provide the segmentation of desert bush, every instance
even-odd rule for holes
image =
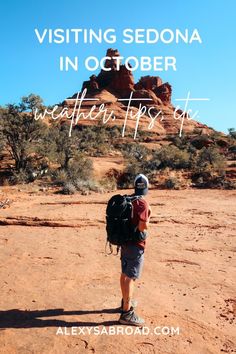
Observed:
[[[96,143],[97,139],[96,135],[91,127],[83,126],[79,126],[72,130],[70,135],[70,126],[66,123],[60,124],[52,124],[50,128],[48,129],[44,144],[41,145],[38,152],[43,155],[48,157],[50,161],[59,164],[61,169],[67,170],[74,169],[75,165],[72,161],[78,160],[78,156],[87,155],[91,156],[95,155],[93,147]],[[103,146],[101,146],[99,152],[103,151]],[[80,158],[80,165],[82,161]],[[83,154],[81,153],[83,150]]]
[[[195,165],[192,172],[192,180],[196,187],[205,188],[227,188],[228,183],[225,177],[226,161],[224,155],[220,153],[219,148],[211,146],[212,147],[204,148],[199,152],[195,161]]]
[[[164,187],[168,189],[178,189],[180,188],[180,184],[177,178],[173,177],[166,179],[164,183]]]
[[[173,169],[185,169],[190,167],[190,155],[187,151],[183,150],[180,150],[178,147],[171,145],[167,146],[165,146],[157,150],[153,155],[152,161],[155,163],[155,161],[158,161],[158,168],[162,168],[169,167]]]
[[[232,153],[236,154],[236,145],[233,145],[229,147],[229,152],[233,152]]]
[[[228,151],[227,158],[230,160],[236,160],[236,145],[232,144],[234,145],[229,146]]]
[[[87,194],[92,191],[99,193],[102,193],[104,190],[102,186],[97,182],[92,179],[86,180],[77,179],[76,181],[65,181],[63,185],[61,191],[62,194],[74,194],[78,191],[82,193],[80,194]]]
[[[16,169],[12,169],[11,173],[9,174],[8,179],[9,184],[16,184],[29,183],[35,181],[35,180],[47,175],[48,173],[48,167],[45,161],[38,161],[31,156],[28,159],[26,168],[18,170]]]
[[[109,137],[112,142],[114,142],[114,139],[119,139],[122,135],[122,127],[120,127],[116,125],[112,126],[107,126],[106,128],[109,133]]]
[[[124,157],[125,158],[132,161],[136,161],[141,162],[147,159],[147,157],[150,153],[150,150],[148,149],[144,146],[140,144],[136,143],[132,143],[130,144],[126,144],[122,145],[122,149],[121,151]]]
[[[52,180],[56,185],[63,186],[69,179],[67,172],[65,169],[59,169],[55,170],[50,170],[49,174],[51,175]]]
[[[63,194],[71,195],[76,193],[76,188],[73,183],[69,182],[66,182],[63,186],[62,190],[61,191],[62,195]]]
[[[80,150],[85,152],[91,156],[103,156],[110,152],[114,148],[115,140],[121,137],[121,128],[116,126],[110,127],[102,124],[91,126],[82,126],[82,125],[75,127],[78,134],[78,139],[79,141],[78,146]]]
[[[214,143],[215,138],[214,134],[216,133],[212,133],[212,135],[210,136],[207,134],[198,135],[193,138],[192,138],[190,142],[193,147],[199,150],[200,150],[204,147],[208,147],[209,145],[213,145]]]
[[[120,177],[118,182],[117,180],[117,187],[123,189],[129,188],[133,187],[133,182],[135,177],[134,176],[136,175],[132,174],[134,173],[130,174],[126,172],[124,172]]]
[[[149,149],[148,149],[142,145],[137,143],[132,143],[130,144],[126,144],[121,147],[121,151],[126,161],[126,166],[124,172],[120,177],[118,183],[118,187],[121,188],[127,188],[131,187],[132,184],[133,187],[133,181],[135,177],[138,173],[148,173],[148,170],[145,169],[146,164],[150,153],[151,153]]]
[[[5,108],[0,107],[0,161],[3,157],[3,154],[6,142],[5,136],[3,135],[2,128],[2,117],[5,110],[3,109]]]
[[[202,129],[200,128],[194,127],[196,128],[194,128],[192,133],[197,135],[201,135],[202,133]]]
[[[167,137],[167,141],[169,141],[175,146],[181,150],[185,150],[189,147],[190,143],[189,138],[187,135],[183,134],[182,135],[180,138],[178,135],[172,135]]]
[[[109,191],[107,192],[113,191],[117,189],[117,182],[118,182],[116,178],[114,177],[116,176],[109,176],[111,177],[106,176],[99,181],[101,188],[105,191]]]
[[[67,168],[60,168],[56,170],[51,170],[51,174],[52,180],[55,184],[59,185],[63,185],[67,182],[76,183],[78,179],[84,181],[90,178],[91,178],[93,169],[92,166],[92,161],[84,156],[82,155],[77,154],[69,163]]]
[[[210,171],[215,172],[219,174],[223,174],[225,173],[226,163],[224,155],[221,154],[218,148],[214,147],[210,147],[201,149],[195,162],[194,170],[198,172],[205,172]]]
[[[235,128],[230,128],[228,129],[229,135],[230,137],[234,139],[236,139],[236,132]]]
[[[236,182],[234,181],[228,180],[224,180],[224,184],[223,185],[224,189],[229,190],[235,190],[236,188]]]
[[[87,180],[91,178],[93,171],[93,165],[92,160],[89,159],[82,154],[77,154],[69,163],[67,171],[69,179],[74,182],[77,181],[78,178],[82,180]]]
[[[126,167],[123,175],[119,183],[119,187],[123,187],[125,188],[133,186],[133,181],[136,175],[141,172],[147,175],[151,183],[155,180],[156,175],[159,170],[164,169],[168,167],[172,169],[185,169],[190,168],[192,162],[191,158],[192,154],[185,150],[182,150],[177,147],[173,145],[161,147],[161,148],[153,152],[143,146],[136,143],[137,144],[130,144],[123,148],[123,154],[127,161]]]
[[[76,154],[69,162],[67,168],[60,168],[56,170],[51,170],[50,172],[53,183],[57,185],[62,186],[62,193],[73,194],[73,191],[77,190],[83,192],[87,190],[91,190],[98,191],[98,185],[91,179],[93,170],[92,165],[92,161],[81,154]]]
[[[3,136],[0,134],[0,161],[3,157],[3,156],[5,144]]]
[[[118,186],[121,188],[128,188],[132,186],[133,186],[133,182],[136,175],[140,173],[145,173],[145,171],[143,169],[143,163],[134,159],[133,159],[128,160],[128,161],[123,174],[119,179]]]
[[[21,170],[15,171],[13,171],[12,175],[9,180],[10,183],[13,184],[24,184],[28,183],[30,178],[29,179],[29,174],[26,170],[22,169]]]
[[[206,175],[204,175],[196,180],[194,185],[199,188],[226,189],[236,189],[236,184],[234,181],[228,180],[224,177],[226,176],[218,176],[210,173],[206,179]]]
[[[78,180],[75,182],[75,186],[78,191],[85,193],[87,191],[102,192],[102,187],[95,181],[91,179],[87,180],[76,179]]]

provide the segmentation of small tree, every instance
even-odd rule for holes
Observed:
[[[34,108],[42,109],[42,99],[38,96],[32,94],[26,97],[23,97],[21,101],[18,105],[14,104],[9,104],[1,113],[1,131],[6,140],[6,145],[15,163],[16,171],[25,170],[30,160],[30,153],[35,151],[35,147],[43,136],[45,127],[43,123],[34,119]]]
[[[73,185],[72,189],[77,188],[78,182],[89,180],[92,178],[93,169],[93,165],[91,160],[87,158],[80,147],[80,131],[73,129],[70,137],[69,134],[69,126],[67,123],[61,124],[54,123],[48,129],[47,136],[45,139],[45,144],[42,145],[39,150],[41,154],[48,157],[53,162],[55,162],[61,166],[56,170],[52,171],[52,176],[55,183],[70,189],[69,187]]]
[[[78,151],[78,146],[77,148],[78,140],[76,134],[76,133],[73,129],[71,137],[69,137],[69,127],[66,123],[62,125],[57,127],[56,131],[52,133],[55,133],[55,138],[56,150],[57,160],[60,164],[62,169],[68,169],[70,160],[75,156]]]
[[[45,156],[52,162],[60,164],[60,169],[68,170],[70,160],[75,157],[78,153],[78,134],[76,130],[72,130],[72,134],[73,135],[69,136],[69,125],[65,123],[63,124],[52,122],[52,124],[48,127],[45,135],[41,145],[39,146],[37,151],[40,155]]]

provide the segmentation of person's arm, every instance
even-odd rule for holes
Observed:
[[[139,231],[142,232],[147,229],[148,229],[148,225],[149,221],[144,221],[140,220],[138,226]]]
[[[151,209],[149,205],[148,216],[148,220],[146,221],[139,220],[138,228],[140,232],[144,232],[143,231],[148,229],[148,226],[151,214]]]

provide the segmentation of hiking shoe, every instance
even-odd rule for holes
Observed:
[[[135,313],[133,309],[131,308],[130,310],[126,312],[122,312],[121,317],[120,315],[119,323],[127,325],[140,326],[144,326],[142,325],[146,322],[136,314]]]
[[[136,308],[138,304],[138,301],[133,299],[131,299],[131,306],[132,308]],[[123,310],[123,299],[121,300],[121,304],[120,309],[122,313]]]

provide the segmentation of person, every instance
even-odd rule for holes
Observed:
[[[137,301],[133,300],[134,284],[136,279],[140,278],[144,260],[144,253],[146,242],[147,230],[151,213],[151,209],[148,203],[143,197],[148,194],[148,179],[144,174],[139,174],[135,177],[134,184],[134,188],[135,190],[133,196],[140,196],[132,202],[133,208],[132,222],[136,227],[138,234],[139,241],[130,241],[121,246],[121,268],[120,285],[122,294],[121,309],[121,313],[119,321],[122,324],[141,326],[146,322],[134,312],[137,305]]]

